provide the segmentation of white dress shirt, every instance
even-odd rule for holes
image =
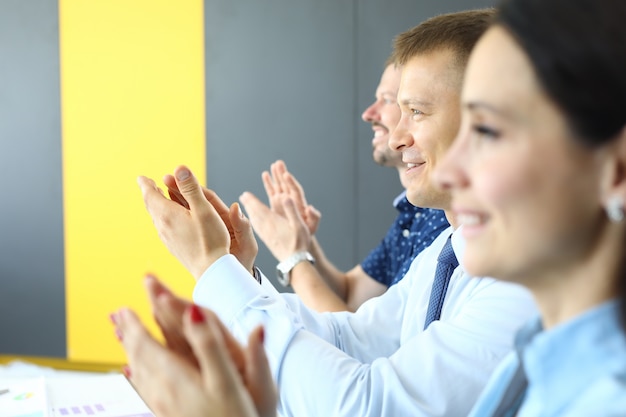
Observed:
[[[357,312],[317,313],[304,306],[294,294],[280,294],[266,281],[261,287],[231,254],[224,256],[207,269],[194,289],[194,302],[215,311],[239,340],[246,340],[250,331],[261,322],[265,327],[265,346],[280,393],[278,412],[284,416],[467,416],[495,366],[513,348],[513,336],[522,323],[538,312],[530,295],[523,287],[486,278],[472,278],[459,267],[453,273],[447,291],[440,319],[423,330],[438,255],[453,229],[449,228],[415,259],[405,278],[382,295],[363,304]],[[462,241],[458,232],[453,237],[453,247],[458,260],[462,259]]]

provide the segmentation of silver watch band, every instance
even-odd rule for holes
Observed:
[[[301,251],[293,254],[289,257],[277,265],[277,276],[278,282],[284,286],[290,286],[290,271],[299,263],[304,261],[308,261],[314,264],[315,260],[309,252],[305,251]]]

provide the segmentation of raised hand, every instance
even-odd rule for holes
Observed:
[[[219,197],[215,192],[204,187],[202,187],[203,194],[207,200],[215,208],[228,230],[231,242],[230,253],[234,255],[246,269],[252,272],[253,265],[258,252],[258,245],[251,225],[248,219],[244,216],[238,203],[233,203],[229,208]],[[178,203],[185,208],[190,208],[184,197],[178,188],[175,178],[171,175],[166,175],[163,180],[167,188],[171,200]]]
[[[191,306],[190,302],[176,295],[154,276],[149,275],[145,278],[144,283],[148,296],[153,316],[160,329],[165,341],[167,347],[174,352],[191,363],[197,364],[195,357],[189,344],[183,332],[183,317],[185,310]]]
[[[321,213],[311,205],[308,204],[306,198],[303,188],[293,175],[288,171],[286,165],[282,160],[278,160],[271,165],[270,172],[264,171],[262,174],[262,180],[267,194],[271,209],[279,214],[285,214],[282,205],[286,195],[292,199],[299,214],[309,229],[309,234],[314,235],[318,228],[321,217]]]
[[[186,166],[180,166],[175,171],[175,181],[181,197],[187,204],[183,204],[166,198],[162,190],[158,188],[153,180],[142,176],[137,179],[142,192],[145,204],[160,237],[170,251],[197,280],[205,270],[223,255],[230,253],[231,244],[230,231],[222,218],[214,206],[207,198],[193,173]]]
[[[284,195],[279,198],[275,198],[274,204],[279,210],[269,208],[250,192],[244,192],[240,197],[240,201],[248,214],[254,230],[272,253],[277,260],[282,261],[296,252],[307,250],[310,244],[311,236],[307,227],[296,208],[294,202],[288,196]]]
[[[125,371],[126,375],[150,408],[160,417],[215,416],[253,416],[270,417],[276,414],[277,395],[263,347],[264,330],[259,327],[250,334],[247,348],[240,346],[215,315],[211,311],[189,304],[181,316],[183,336],[191,350],[193,360],[189,357],[162,345],[150,335],[132,310],[122,309],[112,315],[116,330],[126,352],[129,364]]]

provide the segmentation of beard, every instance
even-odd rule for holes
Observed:
[[[384,150],[380,150],[375,148],[373,152],[373,159],[378,165],[390,167],[396,167],[402,164],[401,157],[402,159],[401,153],[392,150],[388,148]]]

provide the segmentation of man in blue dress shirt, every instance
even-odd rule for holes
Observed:
[[[263,172],[263,179],[270,203],[270,208],[249,192],[243,194],[240,199],[258,236],[280,263],[290,262],[282,271],[290,278],[278,282],[290,285],[307,306],[318,311],[356,311],[362,303],[371,298],[380,295],[403,278],[408,270],[413,259],[433,241],[449,224],[442,209],[418,208],[409,202],[404,191],[392,203],[399,213],[382,240],[360,264],[345,272],[337,268],[326,256],[314,234],[320,218],[319,213],[311,206],[307,204],[302,187],[288,171],[282,161],[278,161],[271,166],[271,173]],[[389,138],[400,118],[400,109],[397,103],[397,95],[400,82],[401,69],[389,59],[375,94],[375,101],[362,113],[362,119],[371,124],[374,135],[372,142],[374,161],[383,166],[393,167],[398,170],[401,183],[406,188],[405,169],[401,153],[389,148]],[[300,216],[307,225],[309,233],[304,235],[309,241],[307,248],[308,254],[290,253],[289,241],[282,236],[298,233],[284,217],[285,209],[281,203],[281,194],[287,194],[291,192],[299,202]],[[314,268],[298,266],[299,262],[314,262]]]

